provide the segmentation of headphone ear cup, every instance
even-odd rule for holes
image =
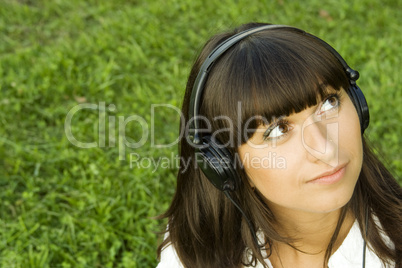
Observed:
[[[212,136],[207,135],[202,137],[202,146],[196,150],[196,159],[198,166],[212,184],[218,189],[222,191],[228,190],[232,191],[236,190],[239,186],[239,180],[235,170],[233,159],[229,151]]]
[[[347,91],[357,111],[359,117],[361,129],[361,134],[363,134],[365,130],[368,126],[370,117],[369,116],[369,109],[364,95],[360,88],[355,84],[350,86],[349,90]]]

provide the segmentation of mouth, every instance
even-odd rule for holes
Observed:
[[[345,173],[347,164],[348,163],[337,166],[336,168],[335,168],[329,171],[322,173],[311,180],[307,181],[307,183],[324,184],[332,184],[337,182],[341,180]]]

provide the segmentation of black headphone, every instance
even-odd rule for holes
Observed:
[[[223,42],[212,51],[202,65],[199,71],[192,89],[189,108],[189,120],[191,121],[190,128],[194,131],[194,135],[188,136],[188,140],[192,140],[196,148],[196,159],[198,166],[214,186],[221,191],[232,191],[237,190],[240,184],[240,180],[236,173],[236,171],[230,151],[211,135],[201,135],[199,129],[199,124],[198,120],[201,101],[205,83],[208,77],[208,73],[216,60],[230,48],[241,40],[257,32],[274,29],[292,29],[310,37],[316,40],[335,56],[342,65],[349,80],[350,86],[347,92],[355,106],[359,117],[362,135],[369,124],[369,109],[365,98],[362,92],[355,82],[359,77],[359,73],[349,67],[345,61],[336,50],[324,41],[300,29],[283,25],[266,25],[252,28],[234,35]]]

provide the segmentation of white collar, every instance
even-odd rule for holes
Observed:
[[[341,267],[354,268],[358,268],[362,267],[363,257],[363,247],[364,241],[357,220],[356,220],[341,245],[332,255],[329,260],[328,264],[329,268],[337,268]],[[375,253],[367,245],[366,250],[366,257],[365,268],[378,268],[383,267],[382,263]],[[391,240],[383,233],[382,236],[384,240],[388,246],[393,247]],[[263,240],[263,233],[260,231],[258,231],[257,236],[261,242]],[[269,268],[274,268],[268,258],[266,258],[265,261]],[[262,264],[258,262],[255,268],[263,268]],[[268,256],[265,250],[262,253],[264,258]],[[387,268],[393,267],[393,265],[385,267]],[[375,223],[379,224],[378,218]]]

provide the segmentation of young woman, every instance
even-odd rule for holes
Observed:
[[[169,209],[163,216],[169,219],[164,241],[158,248],[159,268],[166,267],[272,267],[277,268],[314,267],[401,267],[402,245],[402,216],[401,187],[370,149],[363,135],[369,119],[368,108],[363,95],[355,82],[358,76],[331,47],[318,38],[293,27],[251,23],[229,32],[214,36],[206,44],[191,70],[182,109],[185,120],[182,125],[184,135],[180,143],[180,155],[183,164],[178,172],[176,193]]]

